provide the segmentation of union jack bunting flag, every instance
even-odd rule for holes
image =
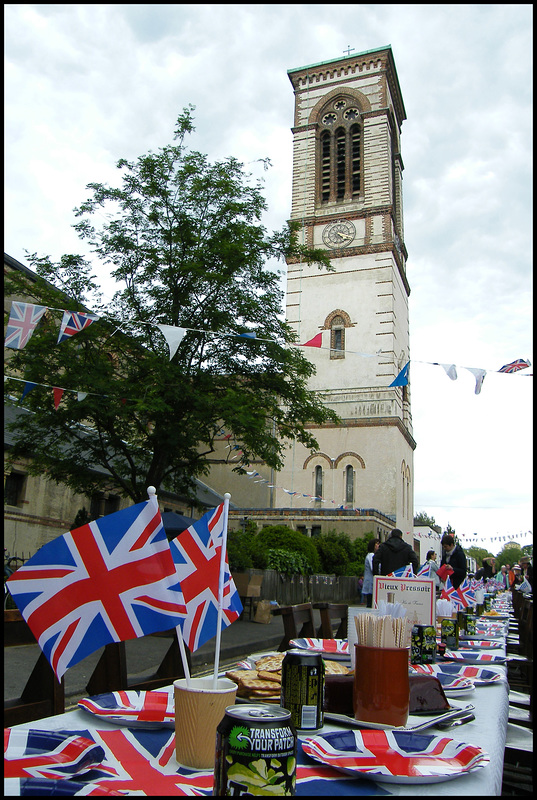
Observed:
[[[466,577],[457,589],[452,585],[449,575],[445,582],[445,587],[441,593],[441,598],[450,600],[454,605],[457,610],[467,607],[475,601],[475,593]]]
[[[192,652],[217,634],[218,614],[218,601],[222,544],[227,521],[223,503],[216,508],[210,511],[170,542],[170,546],[187,614],[181,620],[183,639]],[[236,620],[242,611],[242,605],[230,572],[226,552],[224,564],[222,629]]]
[[[31,337],[40,320],[48,308],[41,306],[20,302],[12,301],[11,310],[5,337],[5,347],[16,349],[23,349]]]
[[[60,681],[66,670],[106,644],[142,637],[148,634],[177,627],[184,612],[174,564],[156,501],[149,500],[89,523],[63,535],[46,544],[8,579],[10,592]]]
[[[415,577],[414,574],[412,565],[409,564],[397,570],[396,570],[385,577],[400,578],[406,578]]]
[[[531,361],[523,359],[518,359],[501,367],[497,372],[506,373],[512,373],[517,371],[523,369],[527,368],[531,366]]]
[[[99,318],[96,315],[79,312],[64,311],[63,317],[58,338],[57,343],[64,341],[79,332],[86,328]]]

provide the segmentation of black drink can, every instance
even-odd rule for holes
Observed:
[[[411,634],[411,664],[426,664],[435,663],[437,650],[436,633],[436,629],[434,626],[414,625]]]
[[[324,683],[325,669],[323,660],[320,654],[297,649],[287,651],[282,664],[281,705],[291,712],[291,720],[297,731],[317,731],[323,726],[324,718]]]
[[[239,704],[227,707],[224,716],[217,728],[213,796],[243,795],[247,796],[268,795],[291,796],[295,795],[296,773],[296,755],[297,741],[296,732],[292,724],[290,712],[280,707],[261,704]]]

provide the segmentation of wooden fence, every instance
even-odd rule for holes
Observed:
[[[281,606],[309,602],[313,603],[323,601],[357,604],[360,597],[357,586],[358,577],[352,576],[316,575],[305,576],[299,575],[286,575],[273,570],[263,570],[249,569],[244,572],[249,576],[254,575],[263,575],[259,599],[275,601]]]

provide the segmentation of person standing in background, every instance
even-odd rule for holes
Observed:
[[[364,570],[364,577],[362,589],[362,597],[365,601],[367,609],[372,607],[373,579],[373,557],[380,544],[380,539],[374,538],[368,544],[368,552],[366,556]]]
[[[410,564],[415,575],[419,568],[418,558],[411,545],[404,541],[402,531],[396,528],[392,530],[389,538],[380,545],[373,558],[373,575],[388,575],[397,570]]]
[[[495,576],[495,580],[501,583],[505,588],[509,588],[508,575],[507,570],[505,565],[502,565],[499,572]]]
[[[454,570],[450,577],[451,583],[456,590],[463,581],[467,573],[467,566],[466,557],[464,551],[451,534],[444,534],[442,538],[441,543],[443,553],[442,557],[441,566],[445,564],[449,565]],[[478,577],[478,573],[476,573],[476,578]]]

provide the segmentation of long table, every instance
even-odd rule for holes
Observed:
[[[84,774],[75,780],[92,782],[97,778],[99,784],[123,794],[162,795],[212,795],[213,771],[190,770],[179,765],[175,759],[174,731],[166,728],[149,730],[119,726],[100,719],[79,708],[63,714],[16,726],[12,730],[49,730],[74,732],[93,740],[104,748],[105,756],[102,766],[110,777],[103,777],[102,772]],[[297,796],[332,795],[449,795],[497,796],[501,794],[503,762],[508,716],[508,687],[505,667],[501,665],[490,666],[486,663],[481,665],[502,675],[500,682],[477,687],[464,701],[474,704],[475,720],[441,734],[482,748],[490,755],[490,763],[474,772],[444,782],[411,784],[405,783],[378,783],[369,779],[350,777],[310,759],[298,745]],[[6,794],[19,795],[16,785],[7,780],[5,786]],[[335,724],[326,724],[320,733],[345,729]],[[431,728],[425,732],[440,735],[439,729]],[[497,649],[493,652],[505,654],[505,650]],[[307,737],[300,734],[299,740]]]

